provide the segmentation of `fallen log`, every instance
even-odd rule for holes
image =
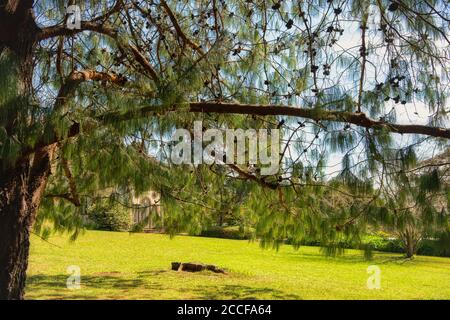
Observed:
[[[213,271],[211,272],[226,274],[225,270],[218,267],[214,265],[210,265],[197,263],[189,263],[191,262],[186,263],[176,262],[172,262],[171,264],[172,266],[172,270],[177,271],[196,272],[200,272],[206,270]]]

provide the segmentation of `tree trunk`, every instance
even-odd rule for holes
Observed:
[[[223,225],[223,213],[221,210],[219,213],[218,219],[218,223],[219,227],[222,227]]]
[[[410,230],[407,230],[404,237],[405,251],[407,259],[408,258],[412,258],[415,254],[416,253],[418,240],[416,239],[414,231]]]
[[[29,234],[33,215],[32,208],[27,191],[28,188],[27,183],[27,165],[24,164],[6,176],[3,173],[0,179],[0,274],[0,299],[22,299],[25,283],[29,246]]]
[[[56,147],[52,146],[36,154],[31,164],[27,161],[17,165],[15,169],[8,172],[2,172],[0,179],[0,299],[23,299],[28,262],[29,248],[29,237],[50,171],[50,160]]]
[[[6,163],[4,159],[0,159],[0,299],[23,299],[29,250],[29,236],[50,170],[50,161],[56,146],[49,146],[37,151],[34,155],[19,156],[14,164]],[[17,96],[25,100],[32,94],[33,56],[39,30],[34,19],[33,6],[34,0],[0,0],[0,53],[5,54],[5,49],[10,56],[15,68],[14,74],[18,76]],[[18,105],[10,111],[1,124],[6,129],[8,136],[18,138],[20,130],[19,126],[27,126],[23,121],[29,117],[29,111],[26,106]]]
[[[414,256],[415,252],[414,246],[413,245],[411,241],[408,241],[406,247],[406,257],[408,258],[412,258]]]

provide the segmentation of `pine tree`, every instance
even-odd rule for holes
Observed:
[[[424,141],[439,146],[448,145],[450,129],[445,128],[446,111],[445,98],[448,94],[449,42],[447,33],[450,9],[447,1],[432,0],[420,2],[406,0],[280,1],[213,1],[123,0],[110,1],[0,0],[0,299],[23,299],[29,248],[29,236],[33,226],[46,234],[45,221],[51,220],[57,230],[70,230],[76,236],[88,200],[99,190],[114,187],[130,188],[139,193],[151,188],[160,192],[169,215],[166,222],[173,233],[186,228],[198,230],[209,221],[218,201],[208,189],[217,179],[234,180],[246,193],[242,207],[249,222],[256,223],[263,236],[263,244],[276,244],[292,234],[298,241],[305,236],[319,236],[332,245],[340,237],[357,238],[366,224],[385,213],[380,201],[380,192],[373,183],[397,172],[389,165],[395,158],[399,134],[412,138],[406,144],[418,148]],[[171,147],[167,139],[175,128],[192,128],[193,120],[203,120],[204,125],[219,128],[280,128],[285,136],[280,172],[272,176],[260,176],[257,167],[218,164],[211,166],[172,166],[167,155]],[[431,116],[427,124],[400,124],[395,122],[396,111],[419,100],[429,108]],[[339,180],[329,184],[325,169],[329,153],[337,149],[344,154]],[[347,205],[336,215],[328,198],[330,188],[339,194],[348,193],[366,199]],[[71,28],[74,16],[65,9],[69,5],[80,5],[82,17],[80,28]]]
[[[416,163],[416,156],[412,154],[410,149],[399,154],[398,174],[387,181],[384,190],[387,205],[390,209],[390,215],[382,221],[384,226],[398,236],[401,241],[407,257],[411,258],[418,250],[423,239],[435,238],[437,234],[447,231],[449,221],[447,209],[448,205],[449,179],[448,166],[441,166],[449,161],[450,150],[446,151],[428,160]]]

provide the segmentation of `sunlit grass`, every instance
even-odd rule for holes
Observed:
[[[412,260],[404,260],[400,254],[377,253],[372,261],[365,261],[362,252],[349,250],[344,257],[332,258],[323,256],[316,247],[302,247],[297,251],[289,246],[284,246],[278,251],[260,249],[257,243],[233,240],[179,236],[172,239],[165,235],[88,231],[73,243],[63,236],[51,236],[48,243],[33,235],[26,291],[26,299],[450,299],[450,258],[427,257],[419,256]],[[225,275],[208,272],[196,273],[177,272],[169,270],[172,261],[211,263],[226,268],[229,272]],[[81,268],[81,289],[71,290],[66,288],[67,268],[72,264]],[[381,289],[368,290],[367,285],[367,269],[368,265],[378,265],[381,270]]]

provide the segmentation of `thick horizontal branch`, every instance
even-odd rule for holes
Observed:
[[[450,139],[450,129],[420,125],[409,125],[393,124],[368,118],[364,113],[356,113],[337,111],[332,111],[273,105],[261,105],[241,104],[223,103],[201,102],[196,102],[188,104],[187,112],[202,113],[235,114],[240,114],[266,116],[270,115],[291,116],[311,119],[317,121],[331,121],[349,123],[362,127],[380,129],[382,128],[390,132],[405,134],[419,134]],[[136,110],[131,110],[124,113],[116,112],[112,112],[96,117],[100,122],[105,124],[162,115],[168,112],[175,112],[184,108],[175,106],[168,108],[161,106],[147,106]],[[77,131],[72,131],[77,135]]]
[[[81,21],[81,28],[77,29],[69,29],[66,23],[61,24],[42,28],[38,35],[38,40],[43,40],[54,37],[61,36],[68,36],[73,35],[80,32],[87,31],[93,31],[115,37],[118,33],[113,29],[105,26],[105,21],[112,15],[120,11],[124,7],[124,3],[120,0],[115,2],[115,4],[112,8],[103,15],[97,17],[89,21]]]
[[[123,85],[126,81],[124,77],[115,73],[107,72],[100,72],[93,70],[83,70],[79,71],[73,71],[69,77],[69,81],[75,81],[77,82],[90,81],[111,82],[119,85]]]
[[[360,127],[371,129],[383,129],[393,133],[406,134],[420,134],[435,137],[450,139],[450,129],[423,125],[406,125],[389,123],[384,121],[371,119],[364,113],[356,113],[341,111],[332,111],[277,105],[262,105],[229,103],[207,102],[194,102],[188,104],[187,111],[197,113],[237,114],[268,116],[290,116],[304,118],[319,121],[329,121],[354,124]],[[111,122],[124,121],[152,116],[157,116],[165,113],[178,111],[183,108],[176,106],[167,109],[162,106],[149,106],[123,113],[115,112],[106,114],[98,118],[106,122]]]
[[[347,123],[370,129],[383,129],[392,132],[402,134],[420,134],[435,137],[450,139],[450,129],[423,125],[417,125],[413,124],[407,125],[389,123],[384,121],[371,119],[364,113],[356,113],[341,111],[331,111],[316,109],[310,109],[278,105],[260,105],[229,103],[203,102],[197,102],[189,104],[189,112],[196,112],[230,114],[243,114],[265,116],[269,115],[290,116],[305,118],[317,121],[329,121]]]
[[[187,108],[180,106],[164,107],[166,106],[148,106],[125,112],[120,112],[116,111],[97,116],[100,125],[149,117],[156,116],[161,116],[169,112],[175,112],[185,110],[189,112],[198,113],[237,114],[268,116],[288,116],[299,117],[319,121],[329,121],[345,123],[350,123],[362,127],[370,129],[383,129],[393,133],[406,134],[420,134],[428,136],[441,138],[450,139],[450,129],[444,128],[421,125],[408,125],[394,124],[369,118],[365,113],[356,113],[341,111],[332,111],[275,105],[261,105],[211,102],[194,102],[188,104]],[[70,129],[67,138],[74,137],[80,133],[80,127],[78,123],[74,123]],[[45,143],[40,143],[32,150],[28,150],[28,154],[48,145],[59,141],[57,137]]]
[[[57,198],[66,200],[70,202],[77,207],[78,207],[80,206],[79,202],[80,201],[73,198],[72,198],[70,193],[67,193],[63,194],[47,194],[43,196],[46,198]]]
[[[38,40],[44,40],[50,38],[61,36],[70,36],[86,31],[92,31],[107,35],[112,37],[116,37],[118,33],[114,29],[104,26],[103,23],[90,21],[81,21],[81,29],[70,29],[65,25],[58,25],[42,28],[38,35]]]

